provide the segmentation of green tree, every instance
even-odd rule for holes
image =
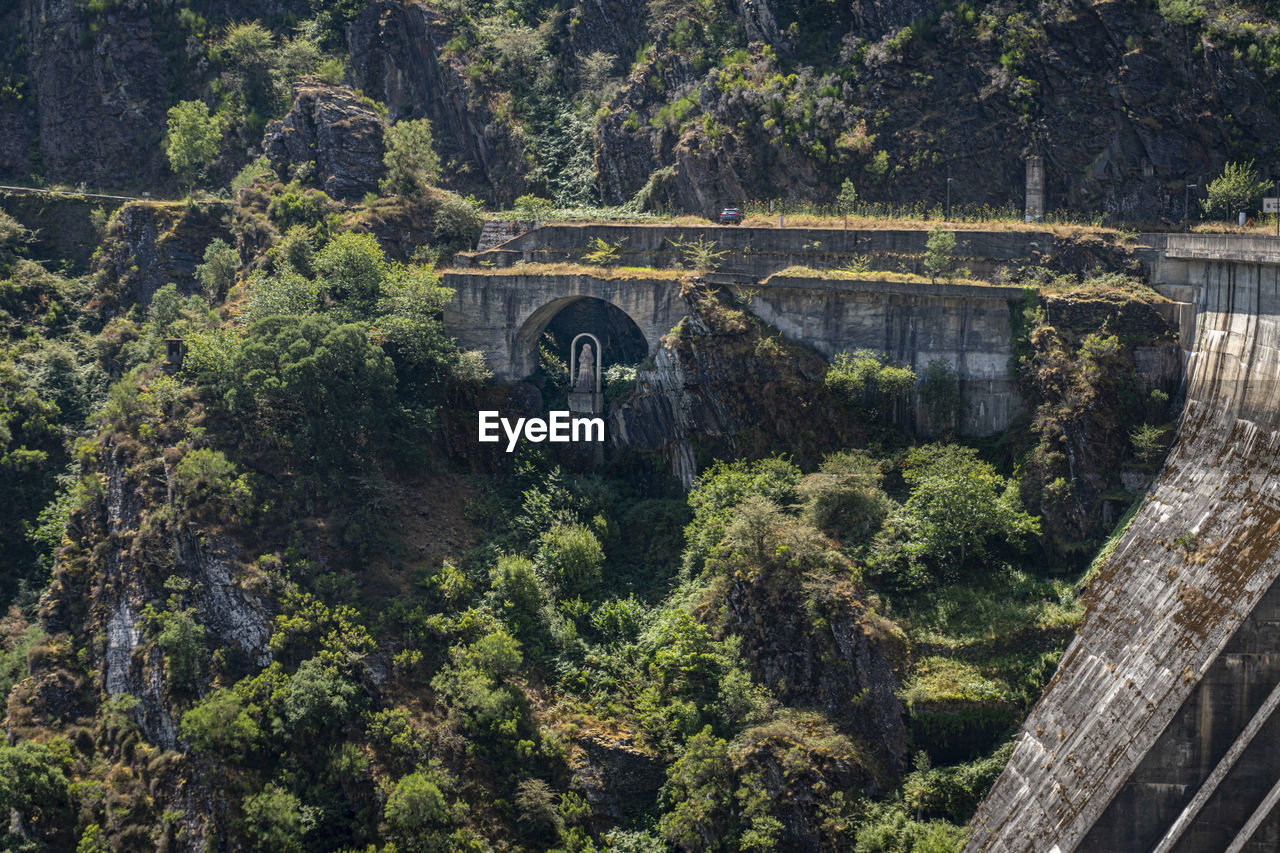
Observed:
[[[180,726],[181,734],[196,751],[219,756],[236,761],[242,761],[246,753],[261,738],[261,731],[254,717],[256,710],[253,705],[246,705],[234,690],[220,689],[211,693],[190,709],[182,716]]]
[[[340,313],[350,319],[371,319],[391,269],[387,263],[384,252],[373,235],[350,232],[344,232],[336,236],[326,244],[316,256],[314,263],[319,284],[326,295],[337,302]]]
[[[873,416],[888,417],[896,403],[906,398],[915,387],[916,375],[910,367],[893,365],[887,356],[868,349],[838,353],[829,368],[825,380],[825,385],[843,399]]]
[[[1156,458],[1163,449],[1162,428],[1144,423],[1130,432],[1130,439],[1136,456],[1141,462],[1146,463]]]
[[[401,779],[388,798],[383,813],[389,829],[389,836],[396,844],[398,850],[412,851],[421,850],[443,850],[446,840],[441,831],[447,828],[450,818],[448,807],[444,796],[435,782],[422,772],[415,772]]]
[[[527,643],[533,642],[535,653],[544,640],[545,630],[542,617],[542,611],[546,597],[532,561],[524,557],[515,555],[502,555],[498,560],[491,574],[492,596],[504,620],[516,635]]]
[[[1270,185],[1268,181],[1263,180],[1254,165],[1254,160],[1246,163],[1227,162],[1221,175],[1208,184],[1206,191],[1206,198],[1200,202],[1206,215],[1229,220],[1239,212],[1249,213],[1257,209],[1260,198]]]
[[[839,193],[837,197],[837,203],[841,212],[845,219],[845,226],[847,227],[847,221],[850,212],[856,208],[859,198],[856,188],[852,181],[846,177],[843,182]]]
[[[566,596],[572,596],[589,592],[599,582],[604,558],[604,552],[599,540],[590,528],[581,524],[557,524],[543,534],[535,561],[543,577]]]
[[[976,449],[947,444],[936,444],[913,449],[907,455],[902,476],[912,490],[904,508],[914,530],[910,536],[917,555],[946,569],[961,571],[970,557],[982,554],[990,541],[997,538],[1016,546],[1028,536],[1039,534],[1039,521],[1022,510],[1017,494],[1016,484],[999,475],[993,466],[979,458]]]
[[[685,530],[687,545],[684,556],[685,567],[695,575],[703,569],[707,555],[723,538],[726,526],[732,520],[735,508],[752,496],[763,497],[780,506],[789,506],[797,502],[797,486],[801,479],[801,471],[788,460],[778,456],[756,461],[740,460],[732,462],[718,462],[698,476],[688,497],[689,506],[693,509],[694,517]]]
[[[290,680],[284,703],[285,717],[295,730],[307,729],[321,730],[340,725],[347,719],[358,698],[359,688],[347,679],[332,666],[326,665],[317,657],[304,661]]]
[[[153,624],[159,624],[159,629],[156,635],[156,643],[164,652],[167,673],[171,686],[180,690],[189,690],[194,688],[201,660],[205,653],[205,630],[193,617],[194,610],[166,610],[155,614]]]
[[[169,110],[165,146],[172,170],[192,189],[221,153],[225,124],[221,117],[211,114],[206,104],[200,101],[182,101]]]
[[[248,110],[247,124],[251,131],[259,131],[266,120],[275,111],[285,92],[281,74],[277,67],[280,61],[273,34],[256,21],[229,25],[223,38],[211,52],[212,58],[223,65],[223,82],[228,90],[240,96]]]
[[[736,835],[732,811],[735,774],[729,757],[727,742],[714,736],[709,726],[690,740],[680,758],[671,765],[662,792],[662,799],[666,808],[660,823],[661,833],[667,842],[682,851],[714,851],[735,849]]]
[[[269,316],[250,325],[244,343],[233,358],[225,400],[246,442],[291,449],[302,459],[328,466],[351,464],[383,435],[394,402],[395,378],[392,362],[361,325],[338,325],[326,317],[313,315],[305,317]]]
[[[260,793],[249,796],[244,800],[243,809],[246,835],[253,845],[253,849],[267,853],[299,853],[303,850],[302,839],[304,830],[300,803],[296,795],[271,782]]]
[[[41,840],[52,841],[51,836],[66,832],[75,822],[70,810],[68,781],[57,753],[47,745],[25,741],[14,746],[0,745],[0,810],[9,817],[0,831],[0,850],[29,850],[34,848],[25,831],[33,831]],[[47,849],[67,849],[73,837],[66,838],[66,846],[52,845]],[[16,824],[19,830],[14,835],[7,831]]]
[[[287,265],[273,273],[258,269],[250,276],[247,284],[248,300],[241,314],[242,321],[249,323],[274,315],[302,316],[320,311],[319,285]]]
[[[439,171],[440,161],[434,150],[431,123],[427,118],[412,120],[401,120],[387,129],[384,135],[385,145],[384,165],[386,173],[381,185],[382,192],[407,197],[420,196],[433,184]]]
[[[224,297],[234,281],[239,261],[239,256],[235,249],[220,238],[215,238],[206,248],[203,258],[204,262],[196,267],[196,276],[207,299],[214,303]]]
[[[940,277],[948,282],[954,277],[955,269],[954,253],[956,248],[956,237],[953,231],[944,230],[940,225],[931,230],[927,242],[922,264],[926,274],[935,285]]]
[[[76,847],[76,853],[113,853],[106,833],[99,824],[91,824],[84,830]]]

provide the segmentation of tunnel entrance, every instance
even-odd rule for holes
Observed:
[[[565,396],[572,384],[569,375],[573,339],[583,333],[589,333],[598,339],[601,372],[614,365],[634,365],[644,360],[649,355],[649,345],[641,329],[625,312],[608,302],[594,297],[581,297],[567,302],[554,313],[541,329],[528,329],[534,334],[522,336],[532,350],[530,364],[536,366],[531,377],[543,387],[544,395],[549,405]]]
[[[571,303],[559,311],[547,325],[543,340],[549,335],[554,344],[554,353],[568,365],[572,339],[579,333],[590,332],[599,339],[603,353],[602,369],[615,364],[633,365],[643,360],[648,354],[648,344],[639,328],[629,316],[612,304],[596,298],[587,297]]]

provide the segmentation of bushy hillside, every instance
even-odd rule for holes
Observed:
[[[156,189],[170,183],[160,145],[168,109],[180,100],[200,99],[224,119],[229,144],[209,175],[220,186],[249,159],[267,121],[288,108],[290,84],[302,73],[350,83],[387,107],[391,118],[431,118],[449,186],[502,206],[527,193],[568,206],[629,204],[703,212],[752,198],[832,202],[847,178],[863,202],[940,206],[950,176],[954,203],[1021,209],[1025,155],[1046,157],[1050,208],[1131,220],[1180,219],[1187,182],[1202,188],[1227,160],[1268,160],[1278,133],[1273,85],[1280,70],[1280,36],[1272,4],[1209,0],[911,3],[739,2],[451,0],[424,4],[385,0],[303,4],[188,0],[162,7],[140,2],[49,3],[21,0],[0,17],[0,174],[9,179]],[[258,20],[263,30],[224,25]]]

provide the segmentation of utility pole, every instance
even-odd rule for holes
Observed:
[[[951,218],[951,185],[954,179],[952,177],[948,176],[946,180],[946,202],[945,217],[948,222]]]
[[[1184,232],[1189,231],[1189,195],[1190,191],[1197,188],[1197,184],[1186,184],[1184,188]]]

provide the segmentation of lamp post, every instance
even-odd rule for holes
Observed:
[[[1189,195],[1190,191],[1197,188],[1197,184],[1186,184],[1184,188],[1184,232],[1189,231]]]
[[[952,177],[947,177],[946,182],[946,202],[945,217],[948,222],[951,218],[951,185],[954,180]]]

